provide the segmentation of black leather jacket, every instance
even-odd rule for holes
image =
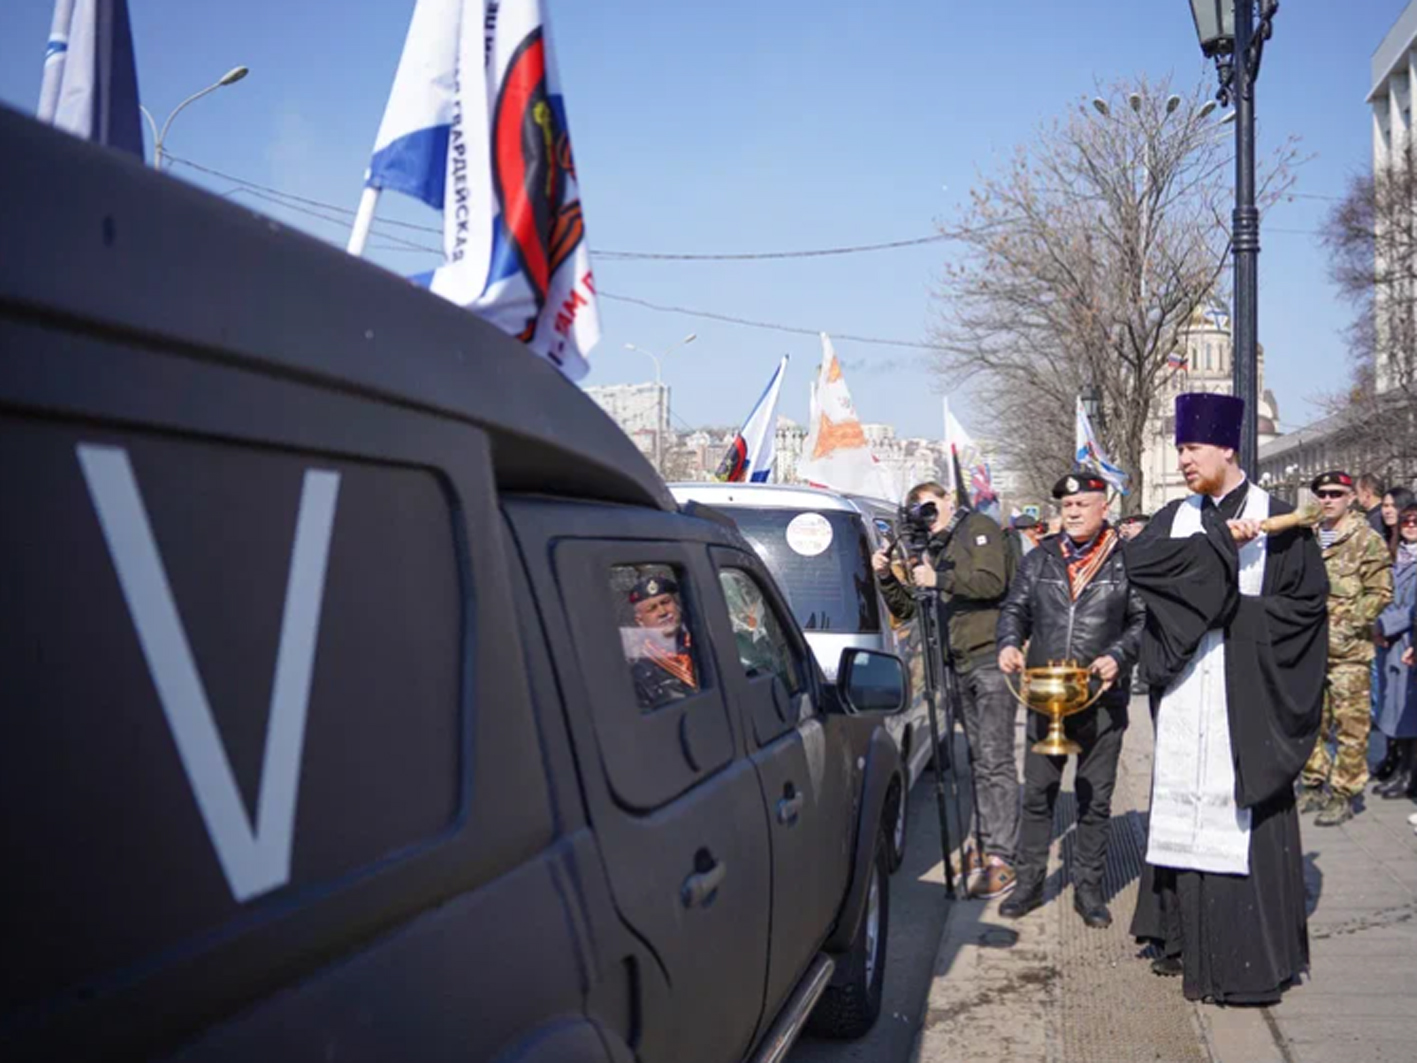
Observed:
[[[1027,643],[1027,666],[1034,667],[1071,658],[1086,666],[1101,655],[1114,657],[1122,673],[1101,702],[1124,706],[1129,699],[1130,671],[1137,661],[1145,622],[1145,607],[1141,596],[1129,585],[1121,548],[1116,548],[1075,602],[1071,599],[1066,565],[1058,536],[1050,536],[1025,557],[1001,610],[997,628],[997,646],[1021,648]]]

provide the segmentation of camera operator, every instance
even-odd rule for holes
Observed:
[[[1081,470],[1059,480],[1052,493],[1062,504],[1063,534],[1047,540],[1025,559],[1001,612],[997,630],[1000,671],[1010,673],[1065,660],[1076,661],[1111,686],[1093,706],[1065,720],[1066,731],[1081,747],[1076,778],[1078,828],[1074,865],[1074,906],[1088,927],[1104,928],[1112,924],[1103,889],[1111,800],[1127,717],[1129,686],[1127,674],[1138,654],[1145,621],[1144,602],[1128,581],[1118,533],[1106,523],[1106,482]],[[1054,808],[1067,756],[1048,756],[1032,751],[1031,744],[1044,738],[1048,724],[1042,714],[1030,712],[1017,866],[1018,890],[1000,907],[1000,915],[1018,919],[1042,904]]]
[[[994,640],[998,614],[1010,577],[1001,527],[988,517],[955,505],[952,494],[936,482],[924,482],[911,489],[906,500],[907,520],[924,541],[924,557],[911,556],[913,582],[918,586],[938,589],[942,620],[946,623],[953,660],[943,662],[957,675],[961,718],[972,755],[983,855],[966,851],[965,868],[972,896],[986,899],[1005,895],[1014,886],[1013,856],[1018,830],[1019,785],[1014,756],[1015,704],[996,665]],[[892,571],[887,547],[873,556],[873,565],[887,606],[898,619],[913,619],[917,605],[910,591]]]

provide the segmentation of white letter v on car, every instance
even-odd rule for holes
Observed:
[[[332,529],[340,477],[337,472],[309,469],[304,475],[284,605],[261,774],[255,830],[251,826],[170,588],[127,452],[119,447],[81,444],[77,447],[80,464],[156,689],[201,814],[234,897],[242,903],[288,882],[304,735]]]

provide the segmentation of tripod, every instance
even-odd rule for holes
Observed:
[[[927,713],[935,759],[934,785],[939,822],[946,889],[964,899],[968,896],[967,875],[962,877],[957,891],[954,877],[948,807],[951,802],[962,833],[967,833],[960,809],[960,792],[953,748],[954,724],[961,710],[961,699],[947,623],[940,623],[938,590],[915,584],[908,556],[903,558],[903,564],[920,624]],[[983,859],[982,832],[972,743],[969,743],[969,755],[976,853]],[[944,712],[943,742],[940,715],[941,672],[943,668]],[[947,802],[945,777],[949,779],[949,793]],[[902,546],[899,538],[893,546]]]

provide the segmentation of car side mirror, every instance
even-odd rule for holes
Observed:
[[[837,692],[840,700],[854,712],[891,714],[901,711],[908,705],[910,692],[908,672],[900,658],[892,654],[857,648],[847,648],[842,651],[837,674]]]

